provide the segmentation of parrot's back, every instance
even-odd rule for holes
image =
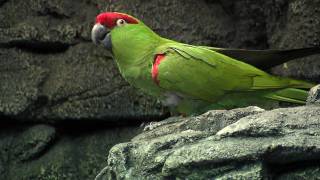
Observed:
[[[158,48],[157,53],[165,55],[159,66],[158,86],[169,91],[178,92],[186,98],[205,101],[213,107],[221,109],[230,109],[230,107],[239,107],[257,104],[261,105],[266,101],[280,101],[301,104],[305,103],[308,94],[307,89],[311,88],[314,84],[303,81],[282,77],[277,77],[269,74],[251,65],[234,59],[211,49],[183,44],[170,42]]]

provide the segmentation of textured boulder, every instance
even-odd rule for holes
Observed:
[[[320,85],[318,85],[314,87],[309,91],[309,95],[307,100],[307,104],[313,104],[320,105]]]
[[[17,141],[12,144],[11,148],[13,149],[12,153],[16,160],[23,161],[27,161],[37,157],[44,153],[45,150],[52,144],[56,137],[56,135],[55,128],[45,125],[37,125],[27,129],[17,137]]]
[[[100,179],[133,179],[141,177],[148,179],[179,178],[198,179],[260,179],[277,178],[284,179],[288,177],[297,178],[301,176],[307,179],[315,176],[306,172],[318,172],[320,164],[315,162],[320,161],[320,106],[303,106],[293,108],[285,108],[268,111],[255,107],[225,111],[211,111],[198,117],[170,119],[147,126],[143,133],[135,137],[129,142],[114,146],[110,151],[108,158],[108,165]]]

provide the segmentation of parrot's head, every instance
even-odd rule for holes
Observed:
[[[105,48],[112,53],[113,57],[122,73],[127,72],[129,67],[136,66],[143,64],[152,64],[153,60],[152,58],[143,58],[151,54],[162,41],[163,39],[153,31],[141,21],[129,15],[123,13],[113,12],[105,12],[100,14],[96,17],[95,24],[92,29],[91,34],[92,41],[96,44],[101,45]]]
[[[128,25],[131,24],[139,24],[139,20],[129,15],[121,13],[115,12],[106,12],[98,15],[96,18],[95,24],[91,32],[91,36],[92,40],[95,44],[101,44],[110,51],[112,48],[112,46],[111,33],[118,30],[123,31],[122,27],[123,28]]]
[[[117,47],[123,51],[130,49],[137,48],[137,45],[142,44],[148,35],[156,34],[150,29],[142,22],[135,18],[127,14],[115,12],[106,12],[99,14],[96,18],[95,24],[91,32],[91,36],[92,40],[95,44],[99,44],[103,46],[112,52]]]

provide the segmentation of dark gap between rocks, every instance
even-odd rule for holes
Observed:
[[[86,133],[90,133],[104,130],[108,129],[112,129],[119,128],[117,129],[128,127],[141,127],[146,123],[153,121],[160,121],[168,117],[150,116],[142,116],[140,117],[125,117],[127,118],[116,117],[111,121],[98,120],[92,119],[74,120],[70,119],[59,122],[54,124],[53,126],[54,126],[62,133],[72,135],[82,135]]]
[[[0,0],[0,6],[4,5],[7,1],[8,3],[8,0]]]
[[[283,175],[288,173],[292,173],[299,170],[306,170],[304,169],[319,167],[320,169],[320,164],[319,159],[316,159],[312,160],[298,161],[296,162],[283,164],[275,163],[266,163],[266,167],[267,167],[269,173],[267,174],[271,174],[274,178],[280,177],[278,176]]]
[[[112,121],[108,120],[98,119],[72,119],[58,120],[60,119],[52,120],[46,120],[50,122],[50,123],[41,122],[41,120],[33,120],[33,122],[31,118],[24,119],[26,120],[9,117],[3,116],[5,115],[0,116],[1,121],[0,125],[0,129],[8,129],[20,127],[29,127],[40,124],[47,124],[56,128],[56,130],[64,134],[77,135],[95,132],[110,129],[129,127],[141,127],[143,124],[154,121],[160,121],[167,118],[168,114],[161,116],[151,116],[129,117],[125,117],[115,116],[103,119],[112,119]]]
[[[6,48],[18,48],[23,50],[26,51],[39,54],[55,54],[62,53],[66,51],[67,51],[70,46],[70,44],[59,42],[45,42],[29,40],[19,40],[17,41],[12,41],[8,43],[6,43],[0,44],[0,49],[1,47]]]

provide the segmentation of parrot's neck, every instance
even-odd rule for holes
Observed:
[[[144,78],[151,77],[150,72],[154,58],[155,54],[155,49],[162,44],[167,40],[162,38],[146,26],[134,26],[130,29],[130,25],[127,30],[122,32],[114,32],[112,35],[112,48],[115,59],[122,75],[129,81],[135,81],[144,77]],[[130,31],[130,33],[127,32]]]
[[[158,46],[162,38],[149,29],[143,28],[135,28],[131,30],[130,29],[130,33],[112,33],[112,50],[115,58],[118,64],[122,67],[129,66],[133,66],[141,64],[146,63],[146,59],[143,58],[154,52],[154,48]]]

